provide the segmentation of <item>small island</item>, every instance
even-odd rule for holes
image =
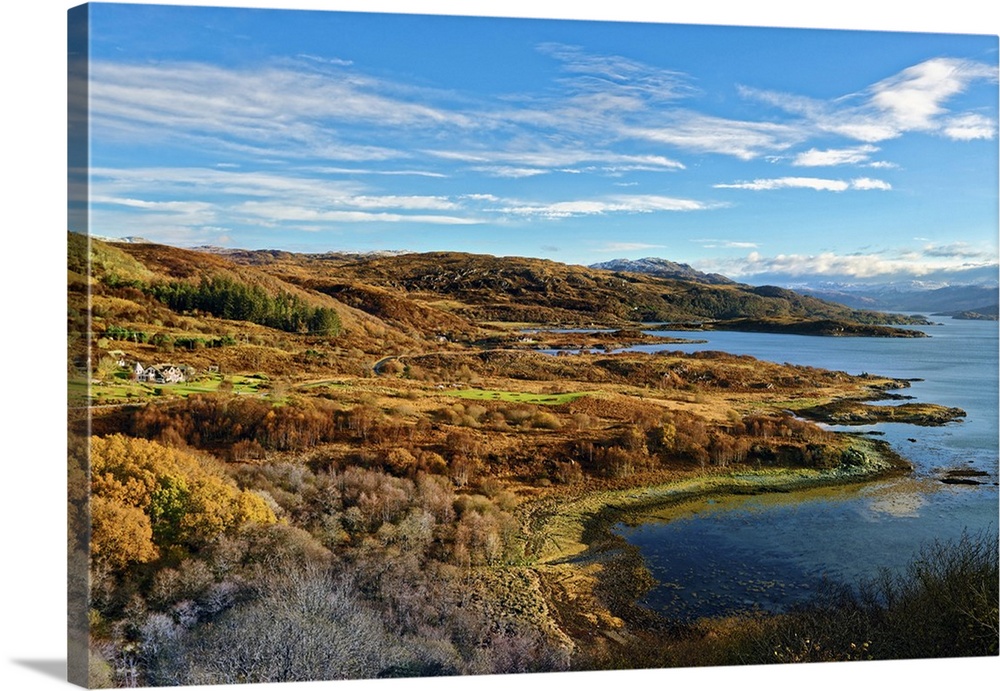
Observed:
[[[860,401],[842,400],[826,404],[800,410],[799,414],[810,419],[834,425],[867,425],[890,422],[911,424],[922,426],[939,426],[959,421],[966,416],[966,412],[959,408],[927,403],[906,403],[898,405],[876,405]]]

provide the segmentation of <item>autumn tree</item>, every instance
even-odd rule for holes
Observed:
[[[165,447],[155,442],[117,435],[106,437],[93,437],[91,441],[92,554],[98,562],[119,569],[133,563],[140,563],[156,559],[159,549],[174,547],[195,550],[205,545],[217,535],[247,523],[273,523],[276,519],[272,511],[261,497],[247,490],[240,490],[233,481],[192,454]]]

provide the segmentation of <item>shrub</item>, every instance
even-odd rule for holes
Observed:
[[[531,424],[533,428],[538,429],[557,430],[562,428],[562,421],[555,415],[546,411],[538,411],[531,417]]]
[[[998,557],[996,536],[964,536],[951,543],[935,542],[923,548],[902,574],[883,573],[860,584],[857,589],[834,589],[816,603],[771,619],[750,618],[730,632],[724,641],[713,643],[713,651],[728,650],[729,657],[715,658],[713,664],[826,661],[868,659],[888,660],[945,657],[995,656],[998,652],[998,599]]]

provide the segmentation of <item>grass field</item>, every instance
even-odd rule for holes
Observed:
[[[263,394],[262,386],[267,385],[267,378],[262,375],[235,375],[226,377],[217,374],[194,381],[171,384],[161,384],[138,382],[118,377],[112,382],[101,382],[88,385],[82,381],[72,381],[69,385],[69,397],[71,401],[103,404],[137,402],[147,398],[159,396],[173,396],[186,397],[190,395],[217,392],[224,379],[233,383],[233,393],[245,395]]]

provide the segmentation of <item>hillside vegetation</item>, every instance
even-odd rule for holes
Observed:
[[[616,326],[653,322],[680,322],[762,318],[831,319],[864,324],[913,323],[911,318],[863,310],[856,310],[772,286],[755,287],[733,283],[713,283],[567,265],[540,259],[438,252],[375,257],[347,261],[341,256],[287,254],[264,263],[248,252],[231,256],[235,261],[252,263],[262,270],[292,282],[321,289],[327,276],[336,277],[329,285],[338,286],[349,281],[389,289],[409,298],[447,310],[472,321]]]
[[[852,482],[909,468],[882,443],[833,433],[798,416],[849,409],[858,415],[906,381],[765,362],[718,352],[684,354],[638,329],[637,318],[839,320],[869,334],[858,318],[884,323],[888,317],[853,312],[778,289],[689,283],[523,259],[450,254],[362,257],[241,251],[209,253],[141,243],[111,244],[70,234],[68,263],[71,407],[71,448],[69,512],[78,558],[91,561],[87,620],[92,686],[130,686],[587,669],[642,664],[642,651],[674,656],[692,637],[634,606],[642,587],[624,587],[622,564],[568,563],[563,557],[584,552],[606,503],[656,487],[707,486],[767,492],[810,483]],[[565,335],[554,327],[584,324],[626,328]],[[609,351],[639,342],[663,344],[658,354]],[[585,351],[548,354],[538,348],[573,343]],[[945,424],[949,418],[928,407],[928,424]],[[645,583],[642,568],[628,568],[635,584]],[[525,321],[543,327],[527,334]]]

